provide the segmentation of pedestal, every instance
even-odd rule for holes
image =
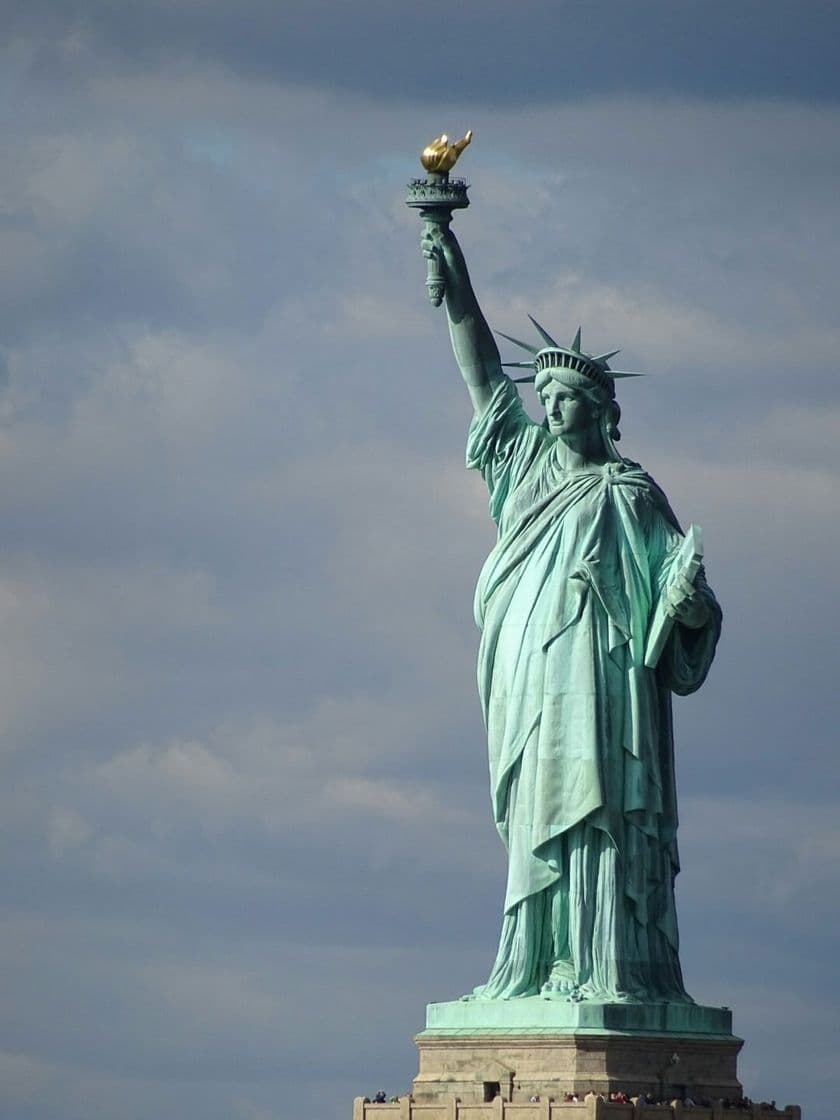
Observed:
[[[633,1096],[649,1093],[658,1098],[741,1098],[742,1088],[737,1076],[737,1056],[743,1041],[732,1034],[730,1010],[687,1004],[627,1004],[571,1003],[534,997],[511,1000],[472,1000],[428,1005],[426,1028],[416,1039],[420,1057],[419,1072],[412,1086],[416,1103],[436,1104],[455,1097],[465,1103],[479,1103],[500,1097],[507,1101],[527,1103],[534,1096],[563,1102],[566,1093],[608,1093],[619,1090]]]

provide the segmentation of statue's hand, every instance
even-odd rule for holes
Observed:
[[[448,297],[457,299],[460,293],[470,284],[463,255],[455,236],[449,228],[430,223],[425,226],[421,239],[421,251],[426,259],[435,259],[445,282]]]
[[[704,596],[700,592],[694,583],[690,582],[684,575],[678,575],[668,587],[665,593],[665,602],[667,613],[678,622],[690,629],[699,629],[705,624],[709,616],[709,608]]]
[[[421,239],[421,250],[426,259],[436,259],[444,272],[448,274],[452,269],[454,262],[453,245],[457,246],[454,236],[450,230],[431,223],[425,226]]]
[[[436,235],[437,231],[431,226],[425,227],[420,241],[421,251],[424,257],[428,259],[436,259],[442,266],[443,256],[442,250],[439,246],[439,239]]]

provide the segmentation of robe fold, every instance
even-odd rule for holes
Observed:
[[[711,663],[720,630],[720,610],[701,573],[697,582],[710,607],[708,623],[696,631],[676,624],[655,670],[644,667],[645,644],[652,612],[669,581],[683,535],[663,493],[639,465],[623,460],[577,470],[562,469],[555,437],[527,416],[512,381],[500,381],[484,414],[474,419],[468,439],[467,466],[481,471],[489,489],[491,513],[498,526],[498,539],[481,572],[475,596],[475,618],[482,632],[478,663],[478,685],[487,729],[492,806],[497,827],[509,855],[501,944],[489,981],[475,993],[489,998],[534,994],[551,975],[564,974],[577,999],[687,999],[680,974],[673,883],[678,870],[677,823],[670,693],[688,694],[701,686]]]

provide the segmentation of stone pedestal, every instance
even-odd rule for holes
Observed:
[[[436,1104],[455,1097],[466,1103],[480,1103],[498,1096],[509,1102],[528,1102],[532,1096],[562,1101],[569,1092],[606,1094],[619,1089],[632,1096],[650,1093],[659,1098],[741,1098],[742,1088],[737,1077],[737,1056],[743,1041],[732,1034],[729,1010],[680,1003],[655,1005],[570,1003],[533,997],[507,1001],[479,1000],[428,1005],[426,1029],[416,1038],[420,1060],[419,1072],[412,1086],[416,1103]]]

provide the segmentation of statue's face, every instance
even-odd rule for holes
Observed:
[[[597,408],[586,394],[556,381],[550,381],[540,394],[547,415],[549,431],[554,435],[563,436],[581,433],[597,425]]]

